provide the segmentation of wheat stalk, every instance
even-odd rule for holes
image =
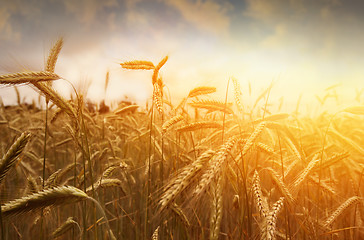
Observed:
[[[5,176],[10,169],[14,164],[18,158],[19,156],[23,151],[26,145],[29,141],[31,134],[27,132],[25,132],[21,134],[21,135],[12,145],[5,155],[3,157],[0,162],[0,183],[2,182],[5,177]]]

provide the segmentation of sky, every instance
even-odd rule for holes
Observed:
[[[240,82],[243,98],[247,103],[255,100],[262,91],[273,81],[274,85],[270,99],[275,104],[283,97],[287,107],[295,104],[300,95],[305,102],[313,101],[316,95],[323,97],[327,92],[327,88],[337,83],[335,90],[344,96],[342,101],[354,100],[356,93],[363,88],[364,67],[364,17],[362,13],[364,2],[360,0],[159,0],[47,0],[0,0],[0,74],[29,70],[39,71],[43,69],[49,50],[59,37],[64,37],[64,45],[57,63],[55,72],[63,78],[54,83],[55,88],[67,98],[71,91],[71,84],[80,89],[88,89],[87,97],[96,101],[104,99],[108,102],[123,100],[126,96],[132,101],[143,103],[152,95],[151,72],[124,70],[119,66],[121,62],[133,60],[149,60],[156,64],[168,54],[169,59],[160,71],[166,88],[173,101],[187,95],[190,90],[199,86],[215,86],[222,97],[225,93],[229,78],[234,77]],[[14,88],[7,86],[0,86],[0,96],[5,104],[13,104],[16,98]],[[20,89],[23,98],[28,102],[36,96],[34,89],[23,85]],[[105,74],[110,71],[110,80],[108,90],[104,91]],[[251,85],[252,94],[248,93]]]

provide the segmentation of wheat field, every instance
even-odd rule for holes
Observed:
[[[61,78],[54,71],[63,43],[61,38],[50,51],[44,71],[12,73],[0,76],[0,84],[7,85],[29,84],[44,98],[46,109],[22,103],[18,93],[18,105],[9,107],[2,104],[0,110],[1,159],[0,163],[1,239],[245,239],[364,239],[363,175],[364,171],[364,106],[359,103],[337,111],[334,115],[324,111],[312,118],[298,113],[271,112],[269,101],[270,86],[257,98],[252,106],[245,105],[242,99],[243,92],[237,79],[231,78],[229,82],[234,94],[234,102],[215,98],[216,87],[203,86],[192,89],[180,103],[173,104],[165,92],[165,84],[159,73],[168,60],[167,56],[158,63],[140,60],[133,60],[119,64],[124,71],[150,71],[153,96],[148,107],[126,104],[106,113],[93,112],[87,107],[83,96],[75,92],[75,98],[65,100],[52,86],[52,81]]]

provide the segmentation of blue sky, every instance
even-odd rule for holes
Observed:
[[[269,85],[272,80],[276,82],[271,99],[283,97],[288,101],[296,101],[301,92],[308,99],[313,99],[314,94],[324,94],[324,88],[341,82],[340,89],[349,98],[355,94],[355,89],[363,88],[364,40],[364,20],[362,14],[364,3],[358,0],[232,0],[228,1],[208,0],[82,0],[78,1],[68,0],[31,1],[18,0],[10,1],[0,0],[0,73],[28,70],[42,70],[49,49],[59,36],[64,36],[65,42],[55,72],[76,86],[86,82],[91,82],[88,97],[99,100],[105,97],[103,87],[106,71],[110,70],[110,86],[106,95],[107,101],[120,100],[126,95],[138,102],[143,102],[150,96],[152,89],[149,72],[134,72],[122,70],[119,63],[126,60],[143,59],[158,63],[165,55],[169,55],[169,59],[161,72],[166,85],[173,96],[181,97],[187,94],[190,89],[202,85],[216,86],[223,94],[229,77],[233,76],[239,80],[244,94],[250,81],[257,96],[260,90]],[[13,89],[8,87],[0,87],[0,93],[4,103],[12,103],[15,98]],[[70,85],[67,81],[59,80],[55,85],[61,93],[68,97]],[[22,93],[28,100],[34,97],[33,90],[26,86],[21,89]]]

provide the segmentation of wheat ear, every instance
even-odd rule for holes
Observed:
[[[171,203],[182,191],[188,187],[197,173],[201,171],[202,168],[205,164],[215,153],[215,151],[211,150],[207,150],[207,151],[200,155],[198,159],[188,166],[183,169],[181,173],[177,176],[175,180],[168,185],[167,186],[165,191],[162,195],[160,200],[159,203],[161,207],[160,211],[161,211]]]
[[[272,210],[269,213],[265,220],[263,228],[263,232],[261,238],[263,240],[273,240],[277,238],[275,238],[276,232],[276,226],[277,216],[281,209],[282,209],[284,198],[282,197],[272,206]]]
[[[156,84],[153,84],[153,101],[159,113],[163,115],[163,107],[162,94],[162,90],[159,84],[158,83],[154,83]]]
[[[164,123],[162,127],[162,131],[165,132],[166,132],[168,128],[169,128],[173,125],[181,121],[182,119],[183,121],[183,117],[182,115],[178,115],[174,117],[173,117]]]
[[[29,72],[22,72],[10,74],[2,75],[0,77],[0,84],[14,84],[31,83],[35,83],[43,81],[50,81],[60,79],[61,77],[54,73],[46,71],[31,71]]]
[[[55,69],[55,65],[58,58],[58,57],[63,45],[63,38],[60,38],[54,45],[50,51],[49,55],[47,59],[47,62],[45,70],[53,73]]]
[[[228,154],[230,151],[234,146],[237,140],[237,137],[233,136],[228,139],[226,143],[221,146],[218,153],[214,156],[210,162],[208,168],[201,177],[199,183],[196,187],[194,191],[193,195],[197,196],[201,194],[208,186],[213,178],[216,176],[218,176],[221,171],[223,171],[223,166],[226,161]]]
[[[193,107],[198,108],[202,108],[206,109],[210,111],[220,111],[224,112],[228,114],[233,114],[233,110],[230,107],[231,104],[229,103],[225,104],[225,102],[213,100],[202,100],[198,101],[194,101],[191,103],[189,104]]]
[[[238,110],[241,114],[244,113],[244,106],[243,108],[241,97],[242,93],[240,87],[240,85],[236,78],[231,78],[233,83],[234,88],[234,92],[235,102],[237,106]]]
[[[260,135],[265,126],[265,122],[263,122],[258,125],[257,126],[254,131],[250,136],[246,142],[242,150],[242,156],[243,156],[247,153],[254,143],[255,141]]]
[[[128,106],[127,106],[123,108],[119,109],[114,112],[116,114],[121,114],[129,112],[133,112],[134,111],[138,108],[139,108],[139,105],[130,105]]]
[[[51,235],[52,239],[54,239],[61,236],[76,226],[78,227],[80,233],[82,233],[81,229],[78,223],[71,217],[69,217],[64,223],[55,230],[53,232]]]
[[[211,121],[203,121],[199,122],[196,122],[188,124],[189,125],[182,126],[176,130],[179,132],[182,132],[193,131],[201,129],[210,128],[222,129],[223,126],[220,123]]]
[[[73,203],[90,198],[81,190],[71,186],[63,186],[61,187],[49,188],[9,202],[2,206],[2,212],[3,216],[7,217],[43,208],[49,206],[62,205],[70,203]]]
[[[73,107],[62,97],[52,88],[49,86],[40,82],[33,83],[33,85],[37,88],[49,99],[60,108],[65,112],[73,119],[77,119],[77,116]]]
[[[286,199],[289,204],[295,203],[294,202],[295,200],[289,189],[287,187],[283,181],[282,178],[274,169],[270,168],[266,168],[269,172],[275,185],[276,185],[279,191]]]
[[[162,86],[163,83],[159,80],[158,75],[159,75],[159,71],[162,67],[167,61],[168,60],[168,56],[164,57],[158,64],[156,67],[155,67],[152,78],[152,83],[153,85],[157,83],[160,86]]]
[[[213,185],[212,192],[212,204],[210,220],[210,240],[217,240],[219,236],[221,220],[222,220],[223,206],[223,200],[222,191],[223,185],[222,180],[223,182],[223,178],[220,173],[217,177],[216,181]]]
[[[307,166],[298,176],[297,181],[296,179],[292,186],[294,192],[297,193],[299,189],[299,187],[309,174],[315,166],[319,163],[320,159],[319,156],[321,155],[319,154],[320,153],[316,154]]]
[[[0,162],[0,184],[5,177],[5,176],[9,170],[14,164],[18,157],[22,152],[24,149],[30,138],[31,134],[27,132],[25,132],[21,134],[21,135],[12,145],[5,155],[3,157]]]
[[[142,70],[151,70],[155,68],[154,64],[152,62],[148,61],[139,60],[135,60],[133,61],[129,61],[121,63],[119,64],[125,69]]]
[[[329,227],[337,218],[339,216],[347,209],[351,206],[359,202],[363,199],[357,196],[354,196],[348,199],[337,208],[327,219],[324,224],[325,227]]]
[[[203,86],[201,87],[197,87],[191,90],[188,95],[188,98],[192,98],[198,96],[212,93],[216,92],[216,88],[214,87]]]
[[[125,191],[123,189],[122,182],[118,179],[104,179],[104,178],[102,179],[97,181],[92,185],[94,186],[90,186],[86,189],[86,193],[88,193],[92,191],[94,187],[95,191],[96,190],[101,187],[103,188],[112,187],[119,187],[122,191],[125,196]]]
[[[253,178],[253,188],[255,200],[260,213],[263,217],[267,217],[268,215],[269,209],[268,205],[263,196],[261,188],[259,175],[257,171],[255,170]]]
[[[151,239],[154,240],[158,240],[159,238],[159,232],[160,226],[158,226],[153,233]]]

